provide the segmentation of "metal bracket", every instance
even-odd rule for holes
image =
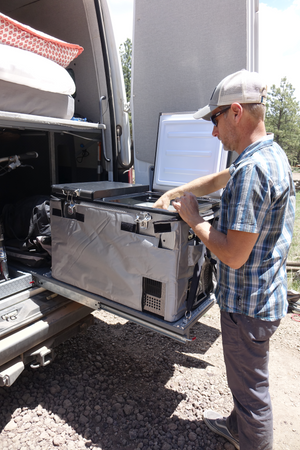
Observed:
[[[152,218],[150,214],[145,212],[143,212],[141,213],[136,215],[136,217],[135,222],[139,224],[141,229],[147,229],[148,225],[148,222],[151,221]]]
[[[4,386],[8,387],[12,385],[25,368],[25,366],[21,358],[22,357],[17,357],[0,368],[0,387],[4,387]]]
[[[111,159],[107,157],[106,153],[106,149],[105,140],[104,130],[102,130],[102,139],[103,155],[106,162],[111,162]],[[103,101],[107,98],[104,95],[100,97],[100,123],[103,124]]]
[[[74,215],[74,211],[76,207],[76,204],[74,200],[74,197],[79,197],[80,195],[80,189],[73,190],[75,191],[62,190],[62,193],[66,196],[65,207],[65,211],[66,211],[68,215]]]

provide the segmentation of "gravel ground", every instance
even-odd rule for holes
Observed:
[[[216,305],[194,326],[195,341],[186,345],[178,343],[105,312],[95,312],[95,323],[85,335],[78,336],[58,347],[55,362],[38,370],[26,369],[12,387],[0,389],[0,450],[41,450],[54,449],[69,450],[74,449],[123,450],[194,450],[198,449],[235,450],[230,443],[212,433],[202,421],[202,413],[208,408],[219,410],[225,415],[231,410],[232,400],[226,381],[219,324],[219,311]],[[275,373],[271,382],[275,421],[275,449],[295,450],[299,444],[300,432],[296,422],[300,412],[299,387],[300,368],[299,355],[300,323],[292,320],[290,313],[282,322],[281,331],[272,339],[273,355],[270,364]],[[282,358],[288,358],[285,365]]]

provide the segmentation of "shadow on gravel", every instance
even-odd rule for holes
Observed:
[[[163,448],[168,449],[183,448],[188,438],[192,443],[197,437],[197,448],[201,449],[201,430],[204,426],[200,415],[202,391],[197,386],[197,379],[201,379],[201,369],[205,369],[209,364],[198,356],[204,354],[220,334],[219,330],[199,323],[194,327],[193,334],[198,338],[190,344],[181,344],[130,322],[110,324],[95,318],[95,325],[89,328],[86,334],[77,336],[57,348],[57,356],[54,362],[46,367],[35,370],[27,368],[11,388],[0,388],[0,432],[8,424],[12,415],[17,416],[21,413],[23,427],[27,409],[30,418],[28,428],[40,423],[41,432],[51,426],[50,422],[66,424],[78,434],[88,440],[86,447],[94,446],[103,450],[112,449],[133,450],[139,448],[155,450]],[[193,390],[197,403],[191,405],[191,416],[189,420],[179,419],[176,415],[176,409],[182,401],[188,401],[189,392]],[[180,375],[180,370],[185,367],[199,369],[196,373],[194,382]],[[176,369],[177,373],[173,385],[171,380]],[[202,448],[207,448],[204,439]],[[197,353],[197,357],[190,356]]]

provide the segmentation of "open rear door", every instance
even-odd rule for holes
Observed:
[[[220,80],[229,74],[244,68],[251,71],[258,71],[258,0],[216,0],[212,1],[202,0],[189,0],[188,2],[180,0],[155,0],[147,1],[135,0],[134,7],[132,85],[132,95],[131,104],[133,123],[133,136],[135,152],[135,174],[137,183],[149,184],[149,169],[154,163],[159,113],[195,111],[207,103],[213,90]]]

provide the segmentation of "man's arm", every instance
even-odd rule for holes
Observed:
[[[259,235],[258,233],[251,233],[233,230],[228,230],[227,235],[217,230],[199,216],[198,204],[196,199],[192,194],[188,193],[172,203],[174,207],[179,213],[183,220],[190,226],[206,247],[210,249],[223,263],[234,269],[239,269],[247,261]]]
[[[176,198],[181,197],[187,192],[191,192],[197,197],[199,197],[207,195],[217,191],[225,187],[230,178],[229,168],[217,173],[201,177],[186,184],[173,189],[168,191],[161,196],[156,202],[153,206],[155,208],[168,209],[171,200]]]

